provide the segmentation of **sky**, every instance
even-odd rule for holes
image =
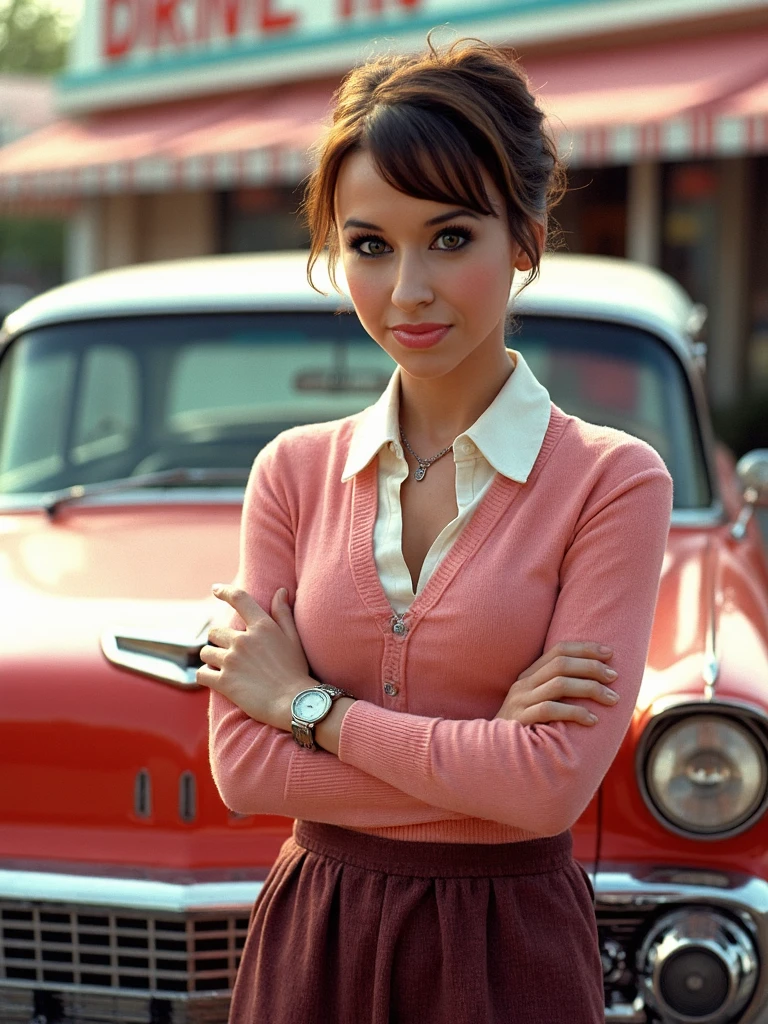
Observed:
[[[71,17],[76,17],[80,15],[83,4],[83,0],[45,0],[46,5],[61,10]]]

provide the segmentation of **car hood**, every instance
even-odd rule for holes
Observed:
[[[221,803],[210,776],[207,753],[207,690],[181,688],[109,663],[100,645],[104,633],[163,636],[191,644],[221,606],[210,594],[211,583],[231,581],[237,569],[240,505],[202,503],[191,505],[152,504],[121,507],[83,506],[62,508],[52,522],[41,512],[0,516],[0,592],[3,596],[0,624],[0,747],[3,751],[3,784],[0,789],[0,865],[63,864],[124,865],[186,869],[227,869],[246,862],[253,870],[270,865],[289,828],[283,818],[261,820],[255,842],[253,822],[230,814]]]
[[[188,626],[195,606],[202,625],[212,582],[230,580],[236,572],[240,513],[240,505],[132,506],[121,508],[63,508],[51,522],[45,514],[0,515],[0,591],[13,597],[4,611],[2,633],[5,652],[28,652],[30,642],[43,658],[48,650],[58,658],[74,652],[83,657],[93,653],[93,639],[112,623],[178,623],[180,616]]]
[[[708,530],[672,529],[663,565],[647,665],[637,704],[637,721],[683,700],[738,700],[764,708],[768,696],[760,682],[768,676],[768,608],[766,601],[768,578],[759,578],[759,559],[750,562],[731,538],[728,525]]]

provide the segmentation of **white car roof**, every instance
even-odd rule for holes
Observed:
[[[140,315],[209,312],[331,310],[351,304],[331,288],[322,259],[314,277],[326,296],[311,290],[306,277],[307,252],[274,252],[242,255],[225,255],[140,264],[97,273],[60,286],[30,300],[8,316],[4,326],[7,337],[38,326],[89,319]],[[519,313],[575,317],[636,324],[679,343],[687,338],[698,309],[677,282],[659,270],[618,258],[555,253],[543,256],[540,276],[516,296],[524,278],[514,280],[511,306]],[[339,285],[344,288],[343,274],[339,272]]]

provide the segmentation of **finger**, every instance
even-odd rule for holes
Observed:
[[[206,665],[204,665],[197,669],[196,676],[196,680],[197,684],[215,690],[219,690],[221,686],[223,677],[220,671],[213,669]]]
[[[527,679],[527,684],[534,687],[559,677],[571,677],[589,679],[593,679],[610,686],[617,678],[617,674],[611,667],[596,659],[558,656],[548,662]]]
[[[220,626],[222,627],[214,627],[209,630],[207,637],[208,644],[213,645],[217,647],[226,649],[230,647],[237,636],[241,634],[241,631],[232,628]]]
[[[521,718],[524,724],[544,724],[554,721],[572,721],[578,724],[589,726],[596,724],[598,720],[596,715],[581,706],[564,704],[551,701],[546,701],[528,708]]]
[[[231,585],[213,584],[212,591],[214,596],[230,605],[240,616],[246,626],[254,625],[268,616],[252,596],[240,588]]]
[[[607,706],[613,706],[620,700],[619,694],[597,680],[558,676],[536,687],[531,694],[531,700],[550,700],[559,701],[565,698],[581,698],[594,700]]]
[[[518,678],[526,678],[559,657],[586,658],[601,660],[610,660],[613,653],[612,649],[605,651],[600,643],[596,641],[561,641],[547,651],[521,674]]]
[[[226,651],[219,647],[208,645],[204,645],[200,651],[200,659],[206,665],[219,671],[222,669],[224,661],[226,655]]]
[[[299,636],[295,624],[294,617],[287,598],[287,590],[280,587],[273,597],[271,609],[272,617],[280,627],[284,634],[293,640],[299,641]]]

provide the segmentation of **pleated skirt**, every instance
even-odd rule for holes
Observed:
[[[588,876],[573,857],[571,833],[510,844],[447,844],[389,840],[326,824],[298,821],[279,855],[254,906],[231,1003],[230,1024],[604,1024],[604,996],[592,889]]]

